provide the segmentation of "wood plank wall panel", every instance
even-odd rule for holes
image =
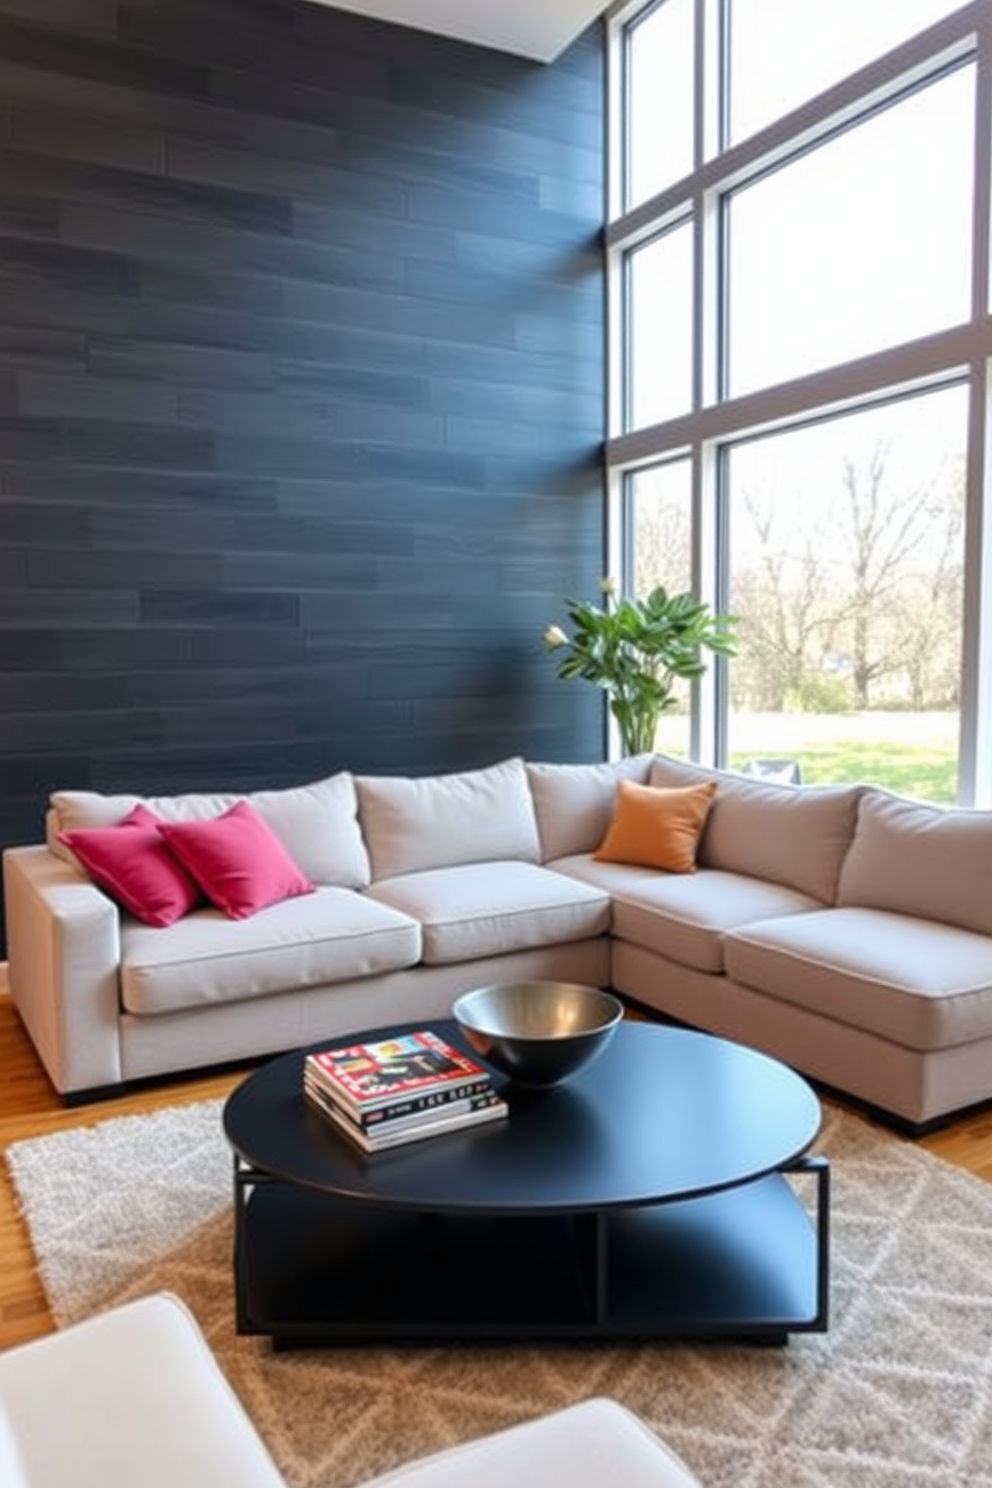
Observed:
[[[603,560],[602,28],[595,27],[550,68],[296,0],[0,0],[0,845],[38,839],[47,792],[57,786],[160,791],[298,782],[344,768],[418,772],[474,766],[511,753],[548,758],[599,758],[603,724],[597,695],[558,684],[538,638],[567,594],[593,594]]]

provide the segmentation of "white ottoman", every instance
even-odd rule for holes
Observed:
[[[164,1293],[135,1301],[30,1343],[0,1353],[0,1488],[287,1488],[284,1481],[216,1361],[192,1315],[178,1298]],[[367,1488],[558,1488],[613,1488],[701,1488],[696,1477],[628,1410],[606,1399],[591,1399],[555,1413],[433,1455],[376,1478]]]
[[[625,1488],[702,1488],[696,1476],[634,1414],[612,1400],[594,1398],[546,1416],[424,1458],[367,1482],[363,1488],[469,1488],[578,1488],[611,1488],[619,1483]]]
[[[178,1298],[162,1293],[120,1307],[0,1354],[0,1485],[4,1488],[224,1488],[286,1488],[283,1479],[218,1365],[194,1318]]]

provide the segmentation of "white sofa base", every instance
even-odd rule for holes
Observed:
[[[5,1488],[136,1488],[286,1488],[285,1482],[217,1363],[192,1315],[180,1300],[163,1292],[125,1305],[0,1355],[0,1483]],[[697,1478],[644,1424],[617,1403],[594,1398],[547,1416],[425,1458],[378,1477],[365,1488],[394,1484],[414,1488],[544,1488],[563,1483],[572,1488],[699,1488]]]
[[[376,1026],[448,1017],[454,1000],[464,992],[503,981],[552,979],[606,985],[610,976],[610,947],[608,939],[598,938],[443,966],[421,965],[368,978],[255,999],[151,1017],[119,1014],[114,1037],[119,1043],[121,1080],[126,1083],[195,1067],[258,1058]]]

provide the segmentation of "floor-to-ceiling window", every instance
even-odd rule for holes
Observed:
[[[992,327],[988,268],[992,78],[992,0],[961,6],[935,0],[640,0],[614,12],[611,23],[609,271],[611,294],[609,469],[615,568],[629,589],[690,588],[738,620],[738,654],[713,666],[660,725],[658,747],[744,768],[785,767],[807,782],[869,779],[937,801],[992,802],[992,583],[986,442]]]

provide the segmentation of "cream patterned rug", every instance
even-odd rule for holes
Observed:
[[[402,1460],[596,1394],[612,1396],[632,1407],[665,1437],[712,1488],[992,1488],[992,1187],[853,1115],[830,1109],[819,1145],[833,1163],[832,1327],[826,1335],[795,1335],[786,1349],[711,1344],[568,1348],[377,1349],[273,1354],[264,1340],[235,1336],[232,1298],[231,1158],[221,1131],[219,1102],[207,1102],[21,1142],[6,1153],[54,1315],[62,1325],[123,1299],[165,1288],[185,1298],[293,1488],[345,1488]]]

